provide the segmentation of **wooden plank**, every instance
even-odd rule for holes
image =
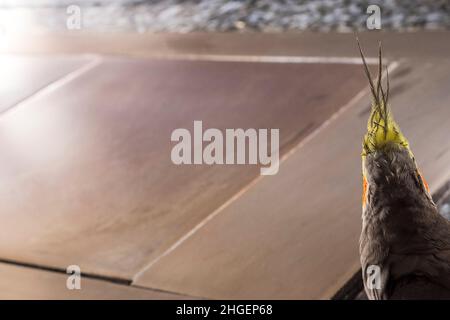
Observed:
[[[155,300],[191,299],[190,297],[158,291],[133,287],[127,285],[117,284],[111,282],[81,277],[81,290],[68,290],[66,283],[69,275],[7,264],[0,263],[0,300],[18,299],[23,300],[39,300],[98,299],[142,299]]]
[[[263,56],[288,56],[353,57],[358,55],[354,33],[329,33],[307,32],[269,33],[233,33],[219,33],[195,32],[186,34],[168,33],[146,33],[142,34],[130,33],[125,34],[109,33],[83,33],[69,32],[61,34],[49,34],[33,35],[32,41],[25,37],[9,37],[7,46],[0,47],[0,52],[12,53],[43,54],[67,53],[71,54],[90,53],[139,56],[198,55]],[[435,58],[447,59],[450,54],[450,44],[448,31],[436,31],[431,32],[427,31],[405,32],[383,32],[383,34],[371,31],[359,32],[359,36],[364,46],[368,52],[376,52],[379,40],[383,40],[386,57],[417,58],[428,60]]]
[[[368,96],[342,114],[333,122],[296,151],[282,164],[278,175],[265,178],[221,212],[185,241],[162,257],[134,281],[140,285],[178,291],[210,298],[255,299],[328,299],[359,269],[358,241],[361,223],[361,142],[370,108]],[[391,85],[393,111],[404,133],[409,139],[419,165],[434,191],[450,177],[450,107],[450,62],[438,64],[423,63],[401,67]]]
[[[2,73],[2,77],[3,81],[0,82],[0,114],[37,92],[41,89],[88,63],[93,59],[80,57],[64,57],[58,56],[52,57],[0,55],[0,69]]]
[[[245,63],[233,62],[204,62],[110,59],[55,91],[9,112],[0,119],[0,147],[3,153],[0,162],[0,258],[63,268],[70,264],[80,265],[86,272],[129,279],[258,175],[260,167],[243,165],[225,166],[175,166],[170,159],[172,130],[180,127],[192,130],[193,120],[202,120],[205,128],[279,128],[282,152],[286,151],[319,125],[352,97],[364,84],[361,69],[354,65]]]

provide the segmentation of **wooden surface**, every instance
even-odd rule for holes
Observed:
[[[368,114],[369,98],[365,97],[341,114],[338,118],[290,156],[281,166],[278,175],[265,178],[222,211],[216,217],[152,266],[136,279],[136,283],[173,291],[221,299],[328,299],[359,269],[358,244],[361,221],[361,188],[360,165],[361,140]],[[411,145],[421,170],[432,186],[438,186],[450,177],[450,142],[449,138],[450,116],[450,62],[436,66],[429,64],[414,67],[403,65],[392,82],[391,101],[394,114]],[[426,82],[421,78],[424,74],[428,75]]]
[[[0,116],[0,260],[31,264],[27,268],[0,263],[0,298],[176,298],[180,297],[132,287],[139,286],[203,298],[330,298],[359,268],[357,244],[360,228],[360,147],[369,105],[369,96],[360,96],[339,113],[334,113],[367,86],[360,65],[351,65],[208,62],[202,60],[246,56],[286,56],[357,57],[353,34],[228,35],[92,35],[70,34],[11,39],[1,52],[27,54],[14,57],[8,65],[10,69],[0,87],[0,109],[10,108]],[[450,107],[450,50],[447,33],[383,34],[373,32],[360,36],[370,57],[379,39],[383,40],[387,57],[401,63],[392,76],[391,90],[394,113],[410,143],[425,177],[434,191],[450,178]],[[259,168],[255,166],[173,166],[170,161],[170,132],[182,126],[191,130],[193,120],[203,120],[205,128],[279,128],[283,154],[287,156],[278,175],[257,180]],[[77,264],[90,274],[134,281],[130,287],[103,280],[86,279],[86,291],[74,292],[65,289],[66,274],[41,270],[39,266],[64,269],[70,264]],[[95,53],[107,56],[60,57],[67,53]],[[182,60],[135,58],[178,56]],[[99,63],[90,69],[85,67],[96,59]],[[129,57],[112,57],[107,54],[121,54]]]
[[[97,33],[82,32],[78,31],[58,34],[37,34],[30,38],[24,37],[12,37],[4,39],[8,46],[0,46],[0,52],[12,53],[55,54],[61,53],[78,54],[90,53],[123,55],[128,56],[177,56],[184,57],[188,55],[255,56],[259,57],[270,56],[284,56],[359,57],[354,33],[314,32],[260,33],[246,32],[242,33],[230,32],[217,33],[197,32],[185,34],[149,33],[145,34],[125,33]],[[449,31],[383,32],[366,31],[357,33],[366,50],[375,56],[379,40],[383,41],[386,57],[422,59],[426,60],[435,59],[447,59],[450,51]]]
[[[329,117],[363,87],[363,75],[356,65],[236,63],[228,62],[200,62],[114,59],[104,59],[100,65],[85,72],[59,89],[12,110],[0,118],[0,145],[3,155],[0,160],[0,258],[62,268],[75,263],[87,272],[130,280],[138,272],[259,174],[258,166],[175,166],[170,159],[172,129],[181,128],[192,129],[194,120],[202,120],[205,128],[279,128],[281,152],[285,152]]]
[[[167,293],[160,291],[131,287],[100,280],[92,279],[81,277],[81,290],[68,290],[66,284],[68,275],[36,269],[0,263],[0,300],[21,299],[41,300],[52,299],[60,300],[75,299],[122,299],[169,299],[173,300],[182,299],[193,299],[193,298],[180,295]]]
[[[4,112],[13,106],[47,86],[60,79],[91,61],[91,58],[75,56],[57,57],[50,59],[46,57],[22,55],[0,55],[0,68],[2,75],[2,80],[0,86],[0,113]]]

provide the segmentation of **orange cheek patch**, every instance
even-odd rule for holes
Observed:
[[[362,198],[362,202],[363,208],[366,204],[366,200],[367,196],[366,197],[367,189],[367,181],[365,177],[363,175],[363,189]]]
[[[418,171],[418,173],[425,187],[428,192],[429,194],[430,192],[429,186],[428,184],[424,178],[420,171]]]

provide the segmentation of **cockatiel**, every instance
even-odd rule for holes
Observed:
[[[377,82],[375,87],[358,40],[358,45],[373,98],[371,114],[368,123],[368,130],[363,139],[362,164],[363,186],[362,231],[360,239],[360,255],[365,291],[370,299],[450,299],[450,222],[440,215],[430,195],[428,187],[417,166],[408,142],[394,120],[388,104],[389,92],[389,76],[386,68],[387,84],[385,90],[381,84],[382,70],[381,43],[379,51],[379,65]]]

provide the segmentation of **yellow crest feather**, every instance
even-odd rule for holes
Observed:
[[[358,39],[357,40],[358,46],[364,66],[365,71],[368,78],[372,96],[372,105],[371,114],[368,121],[367,132],[364,137],[363,144],[363,150],[362,155],[365,156],[370,153],[374,152],[378,150],[388,143],[395,143],[409,149],[409,145],[407,140],[401,132],[398,125],[394,120],[388,104],[389,92],[389,80],[387,68],[386,69],[387,81],[386,92],[385,92],[381,83],[382,75],[382,57],[381,42],[379,45],[379,57],[378,76],[376,88],[375,87]]]

